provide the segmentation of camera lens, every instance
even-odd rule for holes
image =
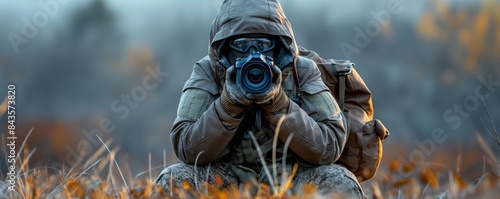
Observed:
[[[258,53],[252,53],[246,58],[237,60],[235,66],[237,70],[236,81],[237,85],[242,87],[241,88],[245,91],[249,93],[263,93],[267,91],[270,87],[273,76],[271,69],[272,62],[265,58],[262,54]]]
[[[261,93],[266,91],[270,86],[272,76],[271,73],[269,66],[260,62],[256,63],[251,63],[244,64],[241,74],[242,79],[241,80],[243,87],[244,90],[251,93]]]
[[[263,71],[257,68],[254,68],[250,70],[248,74],[248,78],[251,83],[257,84],[261,82],[263,80],[264,76]]]

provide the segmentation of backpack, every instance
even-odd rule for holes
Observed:
[[[345,60],[323,59],[315,52],[299,46],[299,55],[313,60],[317,65],[321,73],[321,78],[329,89],[337,101],[347,121],[349,134],[347,142],[343,151],[340,157],[335,163],[342,165],[355,174],[359,182],[373,178],[381,162],[383,151],[382,141],[388,137],[390,133],[378,119],[373,119],[374,110],[373,110],[371,93],[362,79],[353,67],[355,63]],[[298,80],[297,74],[294,68],[294,79]]]

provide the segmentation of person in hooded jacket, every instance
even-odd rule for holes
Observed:
[[[165,168],[155,182],[165,187],[180,186],[182,182],[188,182],[193,187],[200,187],[203,180],[216,185],[216,178],[222,179],[222,188],[249,183],[266,183],[274,186],[282,184],[281,174],[293,175],[293,191],[300,192],[303,185],[312,184],[320,194],[338,193],[357,198],[363,197],[363,192],[354,174],[342,166],[334,163],[340,156],[347,140],[346,121],[338,106],[337,102],[321,79],[320,71],[312,60],[298,56],[298,49],[290,24],[277,0],[225,0],[211,27],[209,50],[208,54],[194,65],[192,75],[185,83],[170,136],[176,156],[183,162]],[[274,136],[277,136],[277,146],[273,147]]]

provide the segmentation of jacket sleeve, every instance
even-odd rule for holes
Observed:
[[[348,135],[346,131],[346,125],[344,117],[339,108],[337,103],[330,92],[322,82],[320,73],[315,64],[307,63],[306,66],[313,66],[303,70],[299,70],[299,78],[303,78],[301,85],[302,90],[304,91],[301,100],[302,104],[300,108],[296,103],[290,103],[287,114],[282,114],[266,115],[266,118],[270,123],[273,129],[275,129],[280,117],[284,116],[285,118],[280,128],[279,135],[280,140],[285,142],[288,137],[293,135],[289,148],[297,155],[304,160],[314,165],[325,164],[330,164],[339,158],[347,140]]]
[[[182,161],[188,164],[192,164],[205,165],[216,159],[230,141],[237,130],[242,119],[232,118],[223,110],[220,103],[220,99],[216,93],[216,86],[209,68],[205,67],[201,64],[197,63],[194,67],[191,77],[186,83],[178,106],[177,115],[172,128],[170,137],[177,157]],[[195,160],[199,154],[198,161]]]

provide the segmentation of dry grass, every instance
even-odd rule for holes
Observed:
[[[497,198],[500,194],[500,162],[497,154],[495,155],[494,151],[480,133],[476,133],[476,137],[479,149],[462,152],[462,146],[456,147],[451,146],[445,151],[440,154],[436,151],[430,159],[456,159],[455,170],[450,169],[452,164],[445,165],[433,162],[417,163],[404,163],[398,160],[386,160],[386,165],[382,165],[383,169],[379,171],[375,179],[369,181],[370,185],[364,187],[365,193],[371,198],[471,198],[475,197],[484,198]],[[500,148],[500,137],[492,120],[488,109],[483,101],[484,107],[488,116],[491,128],[482,122],[486,132],[499,150]],[[466,164],[473,168],[463,168],[462,162],[478,159],[477,156],[481,156],[482,164],[468,163]],[[450,155],[452,150],[456,150],[459,149],[458,155],[451,157],[445,157]],[[474,175],[467,173],[466,169],[469,171],[474,171]],[[395,151],[389,149],[385,151]],[[464,154],[468,157],[463,158]],[[444,161],[448,163],[453,161]]]
[[[302,195],[293,195],[286,192],[287,187],[275,188],[264,185],[260,186],[257,195],[252,196],[249,189],[239,189],[234,187],[223,191],[219,189],[222,184],[209,185],[205,182],[200,182],[199,188],[195,188],[186,183],[181,187],[176,187],[171,190],[166,190],[153,184],[152,172],[157,173],[162,169],[163,165],[155,168],[149,165],[149,170],[140,173],[133,177],[127,169],[123,174],[114,159],[117,149],[111,150],[107,148],[108,142],[84,162],[79,162],[70,168],[62,168],[44,167],[30,168],[28,164],[30,157],[37,151],[24,149],[20,156],[18,164],[16,188],[15,192],[6,190],[8,183],[4,181],[0,182],[0,198],[106,198],[253,198],[318,198],[313,187],[304,187]],[[415,165],[404,165],[395,160],[391,161],[380,170],[376,178],[363,184],[367,196],[371,198],[452,198],[491,197],[500,195],[500,163],[482,136],[478,134],[477,139],[482,148],[485,168],[483,174],[475,179],[468,181],[462,178],[461,174],[453,170],[443,174],[439,169],[439,165],[428,165],[418,170]],[[273,195],[271,189],[279,190],[277,194]]]
[[[330,198],[334,196],[322,197],[316,194],[314,186],[304,186],[300,195],[291,193],[287,190],[293,185],[289,182],[293,175],[280,177],[283,183],[280,187],[267,186],[263,184],[258,186],[256,195],[251,195],[251,189],[256,187],[246,186],[239,188],[235,186],[221,191],[222,179],[215,184],[207,184],[207,182],[197,182],[197,188],[193,187],[186,183],[181,186],[166,190],[154,184],[153,179],[166,164],[155,166],[151,166],[151,155],[149,155],[148,169],[133,176],[128,168],[128,165],[119,165],[115,159],[118,148],[109,149],[111,141],[105,142],[101,141],[103,146],[90,156],[84,158],[67,168],[56,168],[48,166],[30,168],[28,164],[32,155],[36,153],[35,149],[30,151],[24,146],[25,140],[21,146],[16,163],[16,186],[15,191],[9,191],[5,173],[0,175],[0,188],[0,198]],[[436,163],[416,164],[408,163],[404,164],[397,160],[390,160],[383,163],[376,177],[362,184],[366,195],[370,198],[470,198],[474,197],[487,198],[496,198],[500,193],[500,162],[487,142],[481,134],[476,134],[477,140],[481,149],[477,154],[482,156],[483,166],[481,174],[471,178],[464,177],[461,166],[462,158],[461,152],[456,158],[456,170],[451,170],[447,166]],[[500,140],[494,139],[499,135],[491,122],[492,130],[491,131],[484,125],[490,137],[500,146]],[[267,171],[268,175],[277,179],[276,171]],[[120,167],[125,167],[124,173]],[[397,151],[388,149],[385,151]]]
[[[30,168],[28,165],[30,158],[37,150],[29,150],[25,148],[18,159],[21,160],[17,166],[15,191],[8,191],[8,181],[0,181],[0,198],[118,198],[278,198],[298,198],[298,195],[283,194],[286,190],[286,185],[283,192],[279,192],[280,196],[276,194],[273,195],[271,189],[280,190],[266,185],[259,185],[256,195],[250,194],[254,191],[252,186],[247,186],[242,189],[235,187],[223,190],[219,188],[223,185],[222,179],[216,180],[217,184],[207,184],[207,182],[199,182],[199,188],[192,187],[189,183],[185,183],[180,187],[175,187],[169,190],[165,190],[164,188],[153,183],[152,172],[156,173],[164,167],[163,165],[156,167],[150,167],[147,171],[141,172],[134,177],[131,176],[129,171],[122,172],[114,158],[118,149],[111,150],[106,146],[111,143],[108,142],[91,156],[85,158],[86,162],[77,162],[70,168],[56,168],[45,166],[34,168]],[[299,197],[314,198],[316,197],[313,187],[304,187],[304,193]],[[7,178],[3,174],[2,179]],[[289,180],[287,184],[290,185]]]
[[[383,165],[385,169],[379,171],[375,179],[368,181],[369,185],[364,187],[365,194],[372,198],[470,198],[474,197],[485,198],[496,198],[500,193],[500,177],[498,174],[500,164],[494,156],[487,155],[483,156],[484,164],[484,168],[493,168],[491,169],[483,169],[483,173],[475,177],[470,177],[470,175],[464,172],[460,172],[460,168],[458,164],[456,170],[451,170],[448,165],[444,165],[430,162],[424,164],[416,165],[411,163],[405,164],[397,160],[391,160],[387,165]],[[481,141],[479,141],[481,146],[491,151],[487,144]],[[482,139],[481,135],[477,134],[478,140]],[[458,162],[460,162],[461,156],[457,156]],[[481,155],[477,150],[477,155]],[[476,170],[482,168],[472,168]],[[494,169],[496,164],[496,170]]]

